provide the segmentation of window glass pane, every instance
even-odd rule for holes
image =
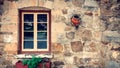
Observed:
[[[27,22],[33,22],[34,19],[33,14],[24,14],[24,22],[27,23],[25,22],[29,23]]]
[[[33,40],[33,32],[24,32],[24,40]]]
[[[24,23],[24,30],[32,30],[33,32],[33,23]]]
[[[37,35],[37,39],[40,40],[47,40],[47,32],[38,32]]]
[[[38,14],[37,17],[37,21],[40,22],[47,22],[47,14]]]
[[[33,49],[34,48],[33,45],[33,41],[24,41],[24,49]]]
[[[37,48],[40,49],[46,49],[47,47],[47,41],[39,41],[37,42],[38,44]]]
[[[37,26],[37,30],[47,30],[47,23],[38,23]]]

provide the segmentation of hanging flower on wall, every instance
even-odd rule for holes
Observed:
[[[75,25],[76,31],[78,29],[81,22],[81,19],[78,14],[74,14],[71,18],[71,22],[74,27]]]

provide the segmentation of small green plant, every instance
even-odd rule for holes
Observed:
[[[32,59],[29,59],[25,60],[25,59],[21,62],[25,65],[28,65],[28,68],[37,68],[37,67],[39,63],[42,59],[43,58],[33,56]]]

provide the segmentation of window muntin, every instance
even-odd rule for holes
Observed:
[[[23,21],[22,26],[22,31],[23,29],[22,33],[22,37],[23,35],[22,40],[22,51],[48,51],[49,47],[49,35],[48,37],[49,33],[49,29],[48,31],[49,25],[49,14],[47,13],[38,13],[40,12],[36,13],[32,12],[34,13],[29,12],[31,13],[27,12],[23,12],[22,15],[22,23]]]

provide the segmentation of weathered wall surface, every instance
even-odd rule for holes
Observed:
[[[52,61],[52,68],[119,68],[120,66],[120,12],[119,14],[120,8],[120,4],[119,0],[37,0],[27,0],[9,1],[5,0],[3,4],[4,5],[0,5],[1,9],[0,14],[0,51],[0,60],[4,60],[0,62],[2,64],[0,68],[1,68],[7,65],[12,65],[12,59],[16,59],[13,56],[17,54],[18,48],[18,39],[19,41],[18,34],[19,34],[18,30],[19,23],[18,19],[19,19],[18,13],[18,9],[20,8],[32,6],[40,6],[48,8],[50,8],[52,12],[51,18],[52,16],[52,30],[51,34],[52,42],[52,47],[51,45],[53,56],[54,54]],[[74,26],[71,24],[71,20],[70,19],[74,14],[78,14],[81,19],[81,23],[79,27],[77,31]],[[9,59],[9,64],[8,62]]]

